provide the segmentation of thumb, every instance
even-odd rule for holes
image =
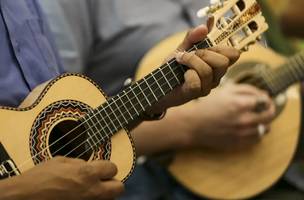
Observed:
[[[189,30],[183,41],[178,47],[178,51],[183,51],[187,50],[193,46],[196,43],[203,40],[207,35],[208,33],[208,28],[204,25],[200,25],[193,29]]]

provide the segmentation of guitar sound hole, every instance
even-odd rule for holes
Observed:
[[[74,158],[80,158],[86,160],[88,160],[92,154],[92,149],[91,151],[90,146],[87,142],[88,136],[83,126],[79,126],[79,122],[71,120],[67,120],[57,124],[52,130],[49,137],[49,149],[52,156],[62,156]]]

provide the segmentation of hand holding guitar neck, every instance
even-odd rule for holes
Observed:
[[[184,73],[184,83],[172,91],[168,96],[163,99],[156,105],[151,108],[152,112],[160,112],[166,108],[183,104],[191,100],[199,97],[208,95],[212,88],[216,87],[219,84],[220,80],[227,70],[230,65],[236,62],[240,54],[238,50],[232,47],[222,46],[215,47],[207,49],[202,49],[196,50],[193,46],[206,38],[208,31],[207,26],[202,25],[189,31],[186,36],[173,55],[179,63],[190,68]]]

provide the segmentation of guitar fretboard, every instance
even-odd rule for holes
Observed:
[[[285,64],[281,66],[276,69],[268,71],[265,72],[262,77],[258,77],[250,81],[249,83],[253,84],[262,89],[263,89],[267,90],[270,94],[271,96],[275,96],[282,92],[291,85],[299,81],[304,80],[304,52],[300,52],[294,56],[289,59],[288,60]]]
[[[118,131],[138,118],[145,110],[153,105],[173,90],[184,82],[184,74],[187,69],[187,67],[178,63],[175,58],[169,61],[142,79],[136,82],[117,95],[111,98],[105,103],[86,115],[81,121],[85,122],[89,136],[88,141],[90,145],[96,147],[106,141]],[[188,50],[188,52],[199,49],[209,48],[212,45],[208,38],[203,41],[198,43]]]

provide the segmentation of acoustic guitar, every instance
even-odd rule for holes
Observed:
[[[77,74],[65,74],[36,88],[25,100],[19,108],[0,107],[0,119],[1,123],[0,130],[0,177],[5,178],[17,175],[33,167],[58,155],[83,159],[89,161],[101,159],[110,160],[118,166],[118,173],[115,178],[124,182],[133,170],[135,157],[134,148],[130,135],[126,130],[127,125],[137,120],[144,111],[170,92],[184,81],[184,73],[187,69],[186,66],[180,65],[175,59],[171,59],[140,80],[134,83],[117,95],[108,99],[97,85],[88,78]],[[268,28],[264,18],[261,14],[260,6],[254,0],[230,0],[219,6],[212,16],[215,23],[213,28],[206,38],[192,47],[188,52],[221,44],[233,45],[240,50],[256,40],[256,38]],[[233,19],[226,23],[223,16],[233,9]],[[239,32],[245,32],[241,37],[231,39]]]
[[[261,193],[270,187],[283,175],[290,163],[294,155],[297,145],[300,129],[300,113],[301,109],[298,85],[292,86],[286,92],[282,92],[288,87],[304,78],[304,53],[302,52],[294,57],[287,60],[282,56],[258,44],[250,47],[249,51],[242,54],[238,62],[231,68],[223,79],[222,84],[232,81],[251,84],[268,91],[275,101],[277,113],[276,119],[271,123],[271,130],[269,134],[265,135],[262,141],[254,146],[240,151],[227,152],[223,151],[206,149],[194,149],[176,152],[174,159],[169,165],[168,170],[179,183],[192,192],[199,196],[214,199],[246,199]],[[175,48],[175,44],[184,37],[185,33],[178,33],[162,41],[147,53],[140,63],[137,72],[136,77],[140,77],[152,70],[154,65],[161,62],[165,58],[162,56],[171,52]],[[183,106],[190,105],[190,103]]]

